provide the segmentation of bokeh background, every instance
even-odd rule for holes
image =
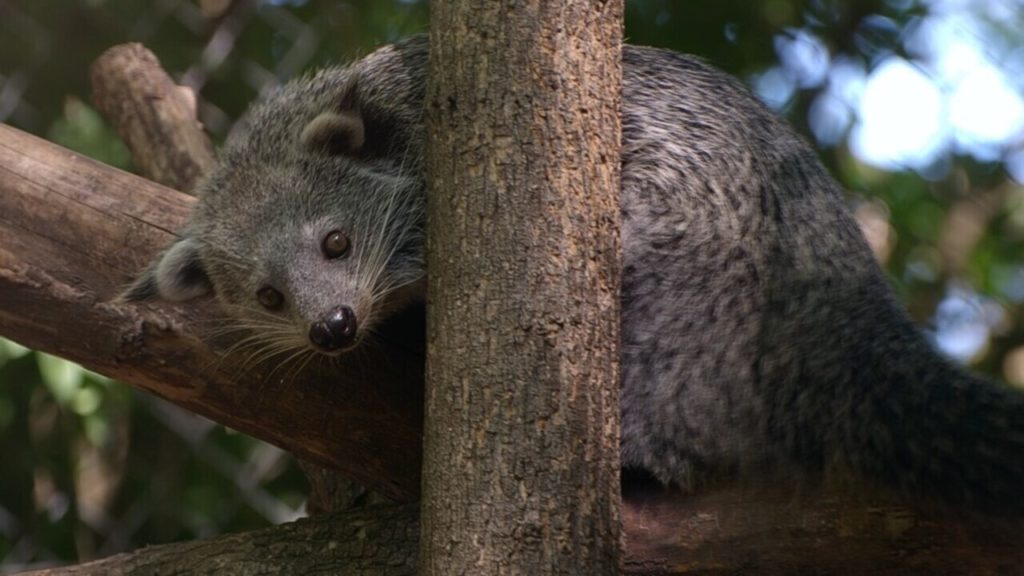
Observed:
[[[1015,386],[1024,386],[1024,5],[1024,0],[676,0],[627,0],[627,40],[693,53],[738,76],[815,145],[822,159],[849,192],[850,204],[901,298],[938,348],[960,362]],[[95,558],[143,546],[265,526],[302,516],[306,484],[288,454],[60,360],[0,339],[0,571],[10,571]],[[271,86],[308,69],[358,57],[378,45],[427,29],[427,3],[413,0],[0,0],[0,120],[121,168],[132,170],[127,152],[89,102],[88,70],[91,61],[112,44],[138,40],[153,50],[177,80],[199,92],[201,118],[215,140],[222,140],[247,103]]]

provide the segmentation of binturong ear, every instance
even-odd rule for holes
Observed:
[[[199,243],[193,238],[185,237],[171,245],[119,298],[128,301],[136,301],[152,299],[157,297],[172,301],[185,301],[212,293],[212,285],[199,257]]]
[[[365,142],[365,126],[362,118],[358,112],[351,111],[323,112],[307,124],[301,134],[300,141],[303,146],[311,150],[320,150],[332,155],[358,155],[363,149]]]

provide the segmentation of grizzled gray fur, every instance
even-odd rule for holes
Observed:
[[[623,59],[622,240],[624,251],[622,341],[623,465],[690,489],[713,477],[735,474],[792,473],[811,479],[833,464],[873,481],[956,508],[1024,516],[1024,396],[966,373],[939,356],[914,328],[894,297],[845,205],[843,195],[806,144],[734,79],[692,58],[657,49],[625,47]],[[182,300],[213,292],[243,326],[255,331],[271,355],[306,349],[335,356],[364,344],[398,312],[422,301],[424,294],[422,124],[427,42],[417,38],[380,50],[347,67],[328,69],[280,88],[252,108],[201,191],[200,200],[183,235],[129,290],[127,297]]]

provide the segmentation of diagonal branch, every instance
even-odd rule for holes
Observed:
[[[196,115],[196,97],[190,88],[176,85],[154,54],[141,44],[129,43],[111,47],[92,63],[90,74],[94,103],[113,125],[129,149],[141,175],[171,188],[193,194],[201,177],[211,170],[216,161],[212,145]],[[356,497],[364,492],[363,488],[333,470],[299,459],[300,465],[311,486],[305,509],[312,514],[347,509]]]
[[[421,346],[422,330],[413,324],[406,342],[391,340],[318,376],[315,369],[295,374],[293,365],[279,366],[270,361],[243,374],[244,354],[224,357],[203,343],[202,333],[216,327],[217,312],[212,302],[181,307],[128,305],[114,302],[116,296],[183,224],[194,199],[185,195],[87,159],[9,127],[0,125],[0,333],[25,345],[79,362],[91,369],[142,388],[197,413],[280,446],[305,458],[337,469],[361,483],[394,498],[408,500],[418,494],[419,482],[422,387],[422,362],[414,361],[401,365],[392,358],[409,356],[408,348]],[[402,354],[395,353],[391,346],[402,346]]]
[[[133,162],[149,179],[179,190],[191,192],[200,178],[212,168],[215,158],[212,145],[196,118],[196,98],[191,89],[176,85],[160,65],[155,55],[139,43],[116,45],[104,52],[92,65],[90,75],[94,103],[112,123],[132,154]]]

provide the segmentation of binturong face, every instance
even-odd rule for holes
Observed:
[[[157,298],[181,302],[213,293],[238,328],[250,332],[246,340],[260,357],[298,354],[308,350],[333,357],[357,348],[383,321],[423,297],[425,291],[422,181],[408,174],[409,163],[400,155],[393,161],[367,154],[364,118],[356,111],[282,110],[294,96],[286,93],[275,109],[273,99],[250,113],[249,128],[226,146],[219,165],[200,188],[198,202],[183,233],[124,294],[126,300]]]

